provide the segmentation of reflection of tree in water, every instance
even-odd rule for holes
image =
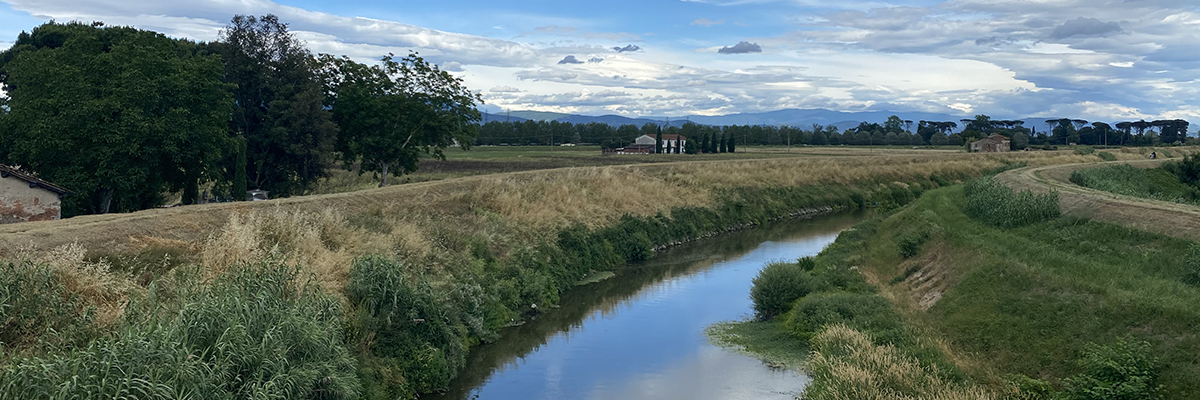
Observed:
[[[424,396],[433,399],[466,399],[493,374],[517,366],[520,359],[538,349],[560,333],[568,334],[584,324],[595,311],[602,317],[610,317],[623,308],[661,290],[658,283],[708,270],[719,262],[742,256],[767,241],[791,240],[838,231],[847,228],[862,217],[856,213],[820,217],[812,219],[783,221],[688,244],[656,254],[652,260],[624,267],[612,278],[567,292],[561,298],[561,307],[538,315],[521,325],[503,330],[500,339],[493,343],[481,345],[470,352],[466,365],[445,394]]]

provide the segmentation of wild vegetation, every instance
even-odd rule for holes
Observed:
[[[64,220],[39,228],[3,231],[3,256],[45,278],[21,280],[4,310],[24,310],[16,305],[51,297],[73,313],[23,316],[4,328],[4,376],[23,376],[21,382],[48,382],[74,370],[107,382],[136,381],[150,389],[198,393],[199,399],[231,393],[316,393],[300,386],[371,398],[408,398],[444,387],[463,365],[465,352],[474,344],[496,339],[498,330],[559,302],[560,294],[588,276],[617,270],[625,261],[649,258],[656,248],[802,212],[902,205],[926,191],[1003,166],[1007,159],[955,154],[939,156],[819,157],[602,167],[486,176],[276,202],[197,206],[126,215],[98,216]],[[195,360],[181,366],[205,372],[184,383],[178,370],[145,359]],[[195,329],[232,329],[249,328],[244,335],[201,341]],[[265,386],[238,386],[213,389],[206,385],[246,374]],[[282,343],[260,330],[280,323],[293,330]],[[1079,156],[1019,155],[1031,163],[1063,162]],[[48,393],[46,387],[13,383],[9,393]],[[320,342],[323,352],[288,353],[273,346],[301,349]],[[96,395],[120,394],[123,389],[96,384]],[[234,360],[214,348],[225,348],[251,358]],[[246,286],[251,281],[271,281],[272,287]]]
[[[801,260],[816,272],[853,268],[872,290],[816,292],[798,299],[775,326],[811,347],[809,369],[815,378],[804,398],[1002,398],[1040,399],[1193,398],[1200,392],[1194,379],[1200,346],[1193,328],[1200,320],[1200,314],[1189,305],[1200,299],[1200,287],[1195,286],[1195,243],[1107,224],[1043,213],[1020,224],[995,224],[989,216],[968,214],[972,200],[991,184],[985,179],[966,185],[928,191],[908,208],[867,221],[844,233],[814,260]],[[999,203],[1020,197],[997,196]],[[842,297],[836,306],[820,305]]]
[[[1094,189],[1136,197],[1187,204],[1200,204],[1200,188],[1197,187],[1200,168],[1200,156],[1190,155],[1179,161],[1167,161],[1159,168],[1139,168],[1126,164],[1122,164],[1077,170],[1071,174],[1070,181],[1078,185]]]

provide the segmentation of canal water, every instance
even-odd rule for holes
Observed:
[[[451,400],[692,399],[792,399],[808,382],[807,376],[795,371],[774,369],[756,359],[707,343],[702,330],[715,322],[747,318],[753,315],[749,292],[752,279],[763,266],[772,261],[791,261],[818,253],[840,233],[861,219],[860,215],[842,214],[799,220],[789,220],[683,245],[657,254],[654,259],[622,269],[616,277],[569,291],[561,299],[562,307],[544,313],[520,326],[505,329],[498,341],[472,349],[465,368],[446,393],[422,397]]]

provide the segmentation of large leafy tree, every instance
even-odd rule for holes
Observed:
[[[481,117],[476,105],[483,102],[479,95],[468,90],[458,78],[419,57],[416,52],[398,60],[392,55],[384,56],[379,65],[370,66],[342,57],[322,56],[327,86],[327,101],[341,130],[338,147],[347,163],[361,160],[363,169],[375,171],[380,175],[380,186],[386,186],[389,174],[402,174],[416,171],[419,158],[424,155],[444,159],[443,149],[457,144],[466,149],[478,133],[478,122]]]
[[[272,196],[285,196],[303,193],[309,184],[324,176],[331,163],[338,130],[329,111],[323,107],[324,96],[318,61],[275,15],[260,16],[236,15],[221,33],[219,42],[211,43],[213,50],[221,55],[225,62],[225,80],[236,85],[233,94],[235,105],[229,129],[231,135],[244,141],[246,162],[240,165],[232,155],[227,161],[227,177],[232,180],[233,188],[243,187],[260,188],[272,192]],[[239,176],[245,176],[246,183],[236,181]],[[235,199],[245,193],[232,193]]]
[[[225,132],[231,105],[228,85],[221,82],[221,63],[219,57],[202,54],[194,42],[172,39],[158,33],[125,27],[105,27],[101,24],[58,23],[48,23],[20,35],[12,48],[0,54],[0,81],[9,97],[2,153],[8,162],[17,164],[76,192],[66,201],[65,215],[137,210],[161,204],[163,191],[183,189],[186,201],[194,201],[198,183],[214,173],[213,165],[231,146]]]

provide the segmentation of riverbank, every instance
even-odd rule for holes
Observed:
[[[806,399],[883,398],[887,390],[914,396],[942,393],[950,398],[997,398],[1020,395],[1030,399],[1069,398],[1106,398],[1087,395],[1122,390],[1132,398],[1190,399],[1200,396],[1200,358],[1199,313],[1194,306],[1200,299],[1200,287],[1195,286],[1196,243],[1176,238],[1068,216],[1003,229],[967,215],[962,186],[927,191],[919,200],[897,212],[859,225],[816,258],[818,269],[853,268],[874,288],[864,295],[886,299],[891,311],[838,312],[834,327],[826,327],[815,335],[793,335],[794,343],[811,343],[810,364],[814,382]],[[900,316],[899,334],[866,322],[890,312]],[[868,359],[892,358],[891,365],[912,367],[900,375],[872,369]],[[813,319],[793,310],[783,318],[791,328]],[[857,379],[845,375],[850,370],[859,370]],[[802,299],[794,307],[802,309],[809,300]],[[865,373],[879,379],[863,379]]]
[[[618,270],[623,263],[652,257],[654,247],[681,242],[814,209],[843,209],[906,203],[926,190],[978,175],[1018,160],[1031,163],[1074,162],[1081,156],[1049,154],[990,156],[959,154],[934,157],[892,156],[729,161],[557,170],[469,178],[344,194],[227,205],[213,205],[0,227],[7,258],[25,261],[10,265],[12,276],[42,277],[43,286],[4,300],[23,311],[23,304],[51,304],[4,327],[7,393],[36,397],[54,388],[36,384],[69,378],[64,373],[109,379],[137,380],[179,393],[207,394],[250,390],[337,393],[331,397],[404,398],[443,388],[463,367],[468,348],[497,338],[498,330],[560,303],[560,295],[588,274]],[[208,371],[182,381],[171,357],[193,360],[188,367]],[[169,357],[127,353],[146,343],[172,350]],[[316,342],[329,351],[297,354],[275,348],[303,348]],[[128,393],[129,386],[97,388],[97,395]],[[251,309],[238,306],[247,295],[267,302]],[[236,377],[249,386],[211,388]],[[237,337],[205,335],[237,328],[245,333]],[[303,342],[265,344],[275,334]],[[345,370],[353,364],[354,376],[327,372]],[[66,352],[67,348],[89,348],[88,353]],[[313,323],[291,325],[291,317]],[[308,385],[312,378],[330,387]]]

